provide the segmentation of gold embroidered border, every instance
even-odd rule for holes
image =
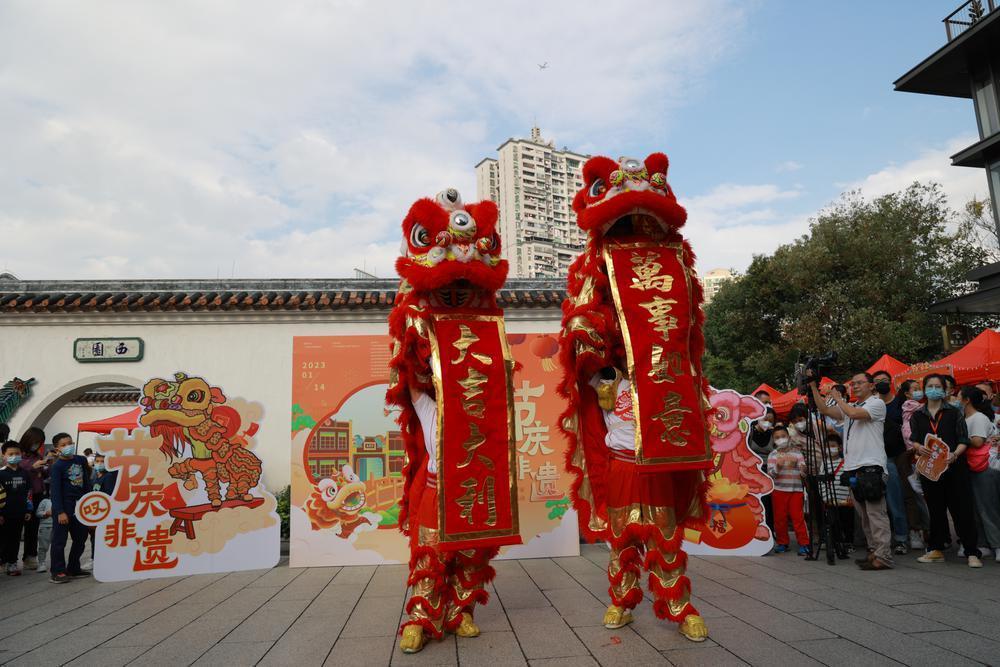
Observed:
[[[470,533],[450,534],[444,529],[445,495],[442,484],[439,482],[438,505],[440,535],[442,542],[483,539],[491,537],[519,534],[519,524],[516,467],[516,437],[512,377],[515,364],[506,334],[503,315],[450,314],[434,313],[428,327],[428,337],[431,347],[431,364],[437,404],[437,423],[438,427],[436,453],[439,475],[443,473],[443,449],[441,445],[444,433],[443,404],[444,400],[441,352],[434,324],[438,321],[469,320],[483,322],[493,322],[497,327],[505,364],[506,378],[508,423],[508,483],[512,523],[511,528],[479,531]]]
[[[681,243],[660,243],[649,241],[617,242],[606,244],[603,249],[603,255],[608,274],[616,314],[623,336],[626,352],[635,423],[635,451],[637,464],[662,464],[705,460],[711,453],[711,446],[707,427],[705,430],[705,450],[702,454],[680,457],[664,457],[649,459],[643,457],[642,449],[641,408],[636,390],[634,356],[628,324],[622,309],[619,288],[614,271],[614,265],[609,252],[614,249],[670,248],[675,250],[682,270],[685,276],[689,306],[689,330],[686,343],[687,347],[688,359],[691,359],[690,337],[690,328],[695,322],[695,309],[690,272],[684,261],[686,251]],[[691,373],[696,385],[696,399],[700,398],[703,406],[706,401],[702,388],[702,376],[693,374],[694,366],[692,362]]]

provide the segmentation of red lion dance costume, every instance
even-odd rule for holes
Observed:
[[[706,419],[709,412],[708,385],[702,374],[703,335],[702,290],[694,272],[694,255],[678,230],[687,219],[666,180],[668,161],[663,153],[654,153],[644,160],[593,157],[583,167],[584,186],[572,201],[578,224],[588,235],[587,246],[569,269],[568,298],[564,303],[560,356],[565,375],[559,391],[569,402],[560,424],[569,442],[566,467],[576,476],[570,492],[587,539],[608,541],[611,551],[608,571],[611,601],[603,622],[607,628],[619,628],[632,621],[631,610],[641,601],[640,568],[647,570],[656,616],[679,622],[681,634],[696,642],[708,637],[704,621],[690,602],[690,580],[685,576],[686,554],[680,549],[685,529],[702,530],[706,513],[704,475],[713,466]]]
[[[429,637],[440,639],[446,630],[468,638],[480,634],[473,620],[474,605],[489,600],[484,585],[496,576],[489,564],[501,545],[521,543],[518,531],[512,391],[513,364],[496,295],[506,279],[508,264],[500,258],[500,240],[496,232],[497,208],[491,201],[465,205],[454,189],[415,202],[403,222],[404,244],[396,268],[401,277],[399,293],[388,323],[393,341],[387,404],[401,407],[400,423],[408,457],[399,526],[410,539],[410,598],[406,607],[409,618],[401,628],[400,649],[411,654],[422,649]]]

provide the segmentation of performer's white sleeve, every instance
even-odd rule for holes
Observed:
[[[425,392],[412,392],[411,396],[414,408],[420,421],[426,450],[428,454],[427,472],[437,473],[437,402]]]

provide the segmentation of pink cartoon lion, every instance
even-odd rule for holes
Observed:
[[[763,507],[755,494],[766,494],[772,491],[773,483],[761,468],[761,461],[750,449],[747,442],[748,434],[751,423],[765,414],[765,407],[753,397],[741,394],[731,389],[717,390],[713,388],[710,400],[713,410],[709,418],[710,439],[716,462],[713,471],[729,482],[744,486],[748,492],[746,501],[758,523],[753,538],[761,540],[770,539],[770,532],[766,525]]]

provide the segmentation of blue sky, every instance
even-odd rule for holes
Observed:
[[[362,265],[390,277],[400,238],[399,223],[411,201],[452,185],[474,198],[474,165],[510,136],[525,136],[536,120],[545,136],[582,152],[639,155],[663,149],[673,160],[669,180],[690,214],[687,229],[703,268],[745,268],[751,259],[808,231],[808,220],[847,189],[859,187],[872,196],[904,187],[915,179],[940,181],[956,205],[987,190],[982,172],[949,167],[948,156],[972,141],[975,131],[971,101],[893,93],[891,82],[946,41],[941,19],[953,9],[952,2],[840,3],[664,1],[613,11],[605,4],[558,1],[376,3],[354,0],[108,1],[97,8],[45,0],[13,0],[0,5],[0,198],[0,265],[24,278],[343,277]]]
[[[713,69],[703,94],[676,113],[675,132],[665,135],[677,165],[675,190],[702,193],[720,180],[752,174],[789,188],[800,186],[805,193],[792,205],[808,212],[837,197],[846,183],[853,183],[891,163],[916,159],[922,151],[943,146],[955,137],[976,132],[972,101],[895,92],[891,83],[946,42],[942,20],[955,2],[923,2],[904,3],[761,3],[747,17],[747,23],[734,51]],[[802,166],[794,171],[776,171],[786,161]],[[707,154],[721,156],[718,161],[704,159]]]

